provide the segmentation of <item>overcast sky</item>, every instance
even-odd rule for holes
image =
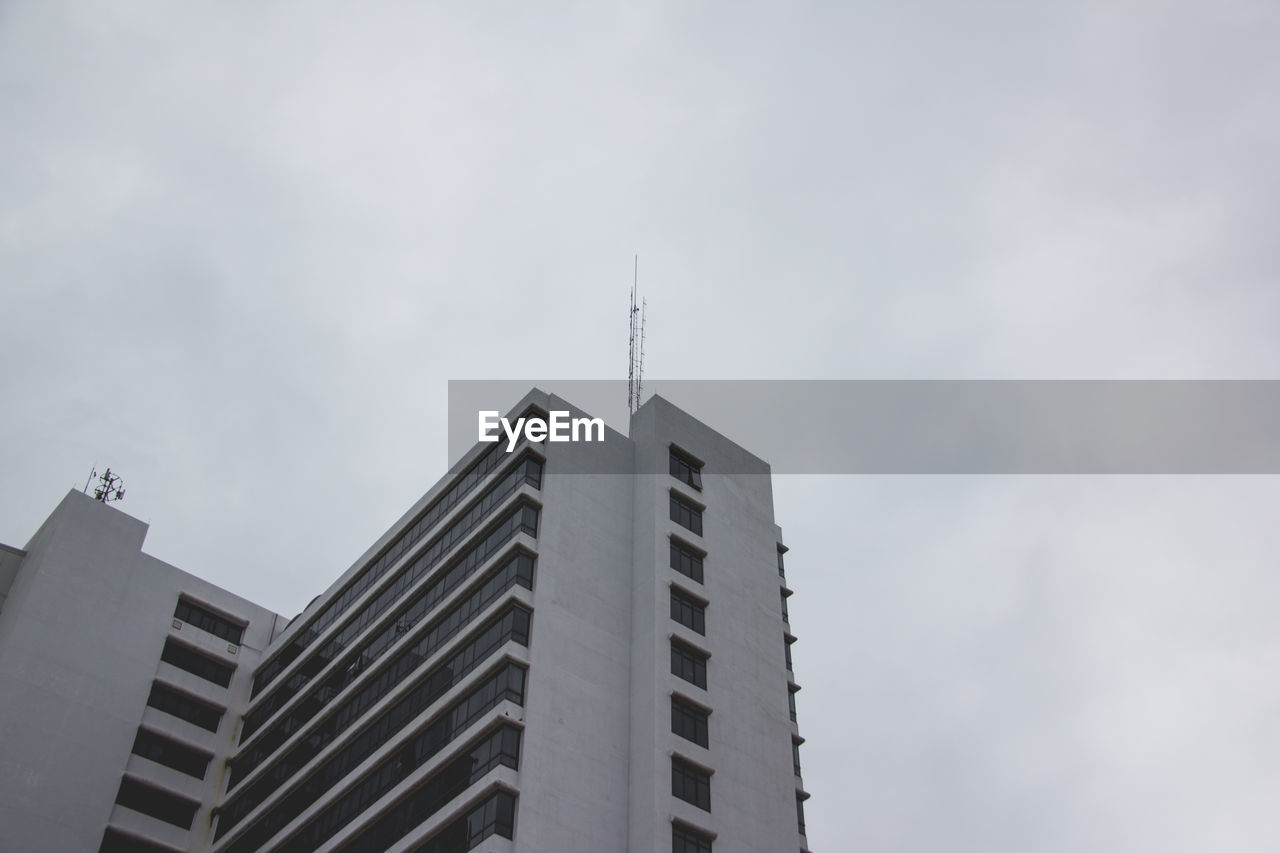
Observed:
[[[108,464],[126,478],[125,511],[152,523],[146,551],[291,616],[341,572],[445,471],[446,380],[464,378],[612,378],[626,375],[626,299],[636,252],[649,311],[646,373],[663,378],[1278,378],[1280,298],[1280,7],[1268,2],[800,3],[81,4],[0,2],[0,541],[21,547],[69,488]],[[778,477],[774,491],[789,553],[811,847],[819,851],[1272,851],[1280,848],[1280,593],[1277,477]]]

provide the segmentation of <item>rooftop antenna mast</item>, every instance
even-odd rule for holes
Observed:
[[[642,299],[637,305],[638,287],[638,256],[636,254],[633,275],[633,286],[630,296],[629,327],[628,410],[632,415],[637,411],[641,403],[647,301]]]
[[[106,503],[123,499],[125,495],[122,479],[108,468],[100,476],[95,467],[86,483],[84,491],[87,495],[90,482],[95,482],[94,478],[97,478],[93,494],[94,499],[100,502]]]

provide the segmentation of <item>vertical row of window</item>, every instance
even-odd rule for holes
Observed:
[[[188,831],[202,803],[126,773],[121,780],[115,801],[117,805]],[[204,780],[213,755],[209,752],[149,728],[139,726],[131,751],[135,755],[196,779]],[[159,681],[154,681],[147,700],[148,707],[207,731],[217,732],[225,710]],[[172,638],[168,638],[162,650],[162,661],[225,688],[229,684],[235,668]],[[244,627],[182,597],[174,610],[175,619],[235,644],[241,641]],[[99,851],[105,853],[128,850],[145,851],[167,849],[109,826],[104,832]]]
[[[711,808],[710,796],[711,770],[678,755],[671,755],[672,796],[708,812]],[[673,694],[671,698],[671,730],[673,734],[705,749],[709,747],[709,709],[685,697]],[[707,689],[707,653],[674,637],[670,641],[671,673],[701,689]],[[707,601],[672,583],[669,591],[671,620],[700,635],[706,635],[706,615]],[[673,536],[670,540],[670,568],[698,584],[704,583],[704,551]],[[675,853],[711,853],[713,836],[697,827],[673,820],[671,850]],[[703,533],[703,507],[672,489],[669,495],[669,516],[672,521],[700,537]],[[670,450],[670,473],[680,484],[702,490],[701,463],[673,446]]]
[[[183,829],[189,829],[200,806],[199,802],[126,774],[120,784],[115,802],[121,806]],[[131,752],[136,755],[197,779],[204,779],[212,754],[146,728],[139,727]],[[145,840],[127,835],[109,826],[105,831],[99,850],[104,853],[127,850],[148,851],[163,848]]]
[[[188,830],[200,806],[199,802],[126,775],[122,780],[116,799],[118,805]],[[213,754],[147,728],[139,727],[131,753],[189,776],[203,781]],[[217,732],[224,710],[157,681],[152,686],[147,705],[210,732]],[[162,648],[161,661],[224,688],[228,688],[236,667],[170,636]],[[175,629],[187,625],[231,643],[230,652],[242,642],[245,626],[187,598],[179,598],[174,609]],[[105,850],[126,849],[131,842],[109,832],[104,834],[102,845]]]

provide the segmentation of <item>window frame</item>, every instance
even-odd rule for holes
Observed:
[[[122,807],[184,830],[190,830],[203,803],[164,787],[151,780],[126,773],[122,778],[114,802]]]
[[[669,565],[671,569],[699,584],[703,584],[704,580],[706,552],[672,534],[669,538]],[[677,555],[688,560],[690,571],[686,571],[677,564]]]
[[[228,689],[238,667],[234,664],[219,659],[205,651],[169,636],[162,649],[161,660],[166,663],[205,681]]]
[[[146,706],[206,731],[217,733],[227,712],[227,708],[217,706],[182,689],[168,682],[157,680],[152,683]],[[200,720],[176,712],[188,707],[195,710]],[[173,709],[165,708],[166,704],[175,705]]]
[[[211,753],[152,728],[139,726],[131,750],[131,754],[196,779],[205,780],[209,764],[215,756]]]
[[[672,488],[669,492],[669,520],[687,530],[700,537],[704,535],[704,520],[703,515],[706,508]]]
[[[671,693],[671,730],[674,735],[709,750],[709,719],[711,711],[700,704],[692,701],[676,693]],[[684,731],[678,730],[677,725],[678,714],[683,715],[683,718],[692,721],[692,738]]]
[[[672,847],[673,853],[712,853],[713,844],[716,836],[714,834],[693,826],[685,822],[672,819]]]
[[[678,481],[700,492],[703,490],[702,475],[702,470],[705,464],[691,454],[674,444],[668,445],[669,453],[669,474]]]
[[[670,617],[675,622],[702,636],[706,636],[706,610],[708,603],[705,599],[693,595],[675,584],[669,584],[670,598]],[[689,615],[689,622],[681,616],[687,611]]]
[[[671,671],[674,676],[704,690],[707,689],[707,665],[710,655],[673,636],[670,638],[671,656]],[[692,677],[686,677],[684,673],[686,661]],[[677,658],[681,664],[677,666]]]
[[[710,791],[710,784],[713,773],[711,769],[690,760],[678,754],[671,754],[672,796],[709,813],[711,812]],[[692,784],[692,791],[688,790]]]
[[[199,601],[186,593],[181,593],[175,606],[174,619],[237,646],[243,645],[243,637],[248,625],[246,621],[234,618],[214,607]]]

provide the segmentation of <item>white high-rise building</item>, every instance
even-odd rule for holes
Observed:
[[[65,789],[68,802],[94,788],[95,804],[77,823],[94,826],[104,849],[251,851],[763,851],[805,850],[799,754],[781,533],[774,520],[768,465],[659,397],[632,415],[629,437],[608,430],[604,441],[478,444],[300,616],[288,623],[206,584],[199,594],[168,589],[147,605],[170,625],[128,661],[138,696],[115,702],[116,747],[96,759],[104,779]],[[201,636],[192,651],[227,658],[234,644],[171,615],[182,601],[246,629],[225,693],[206,697],[200,662],[167,663],[160,649]],[[177,714],[157,731],[210,759],[201,780],[174,771],[163,749],[130,753],[124,732]],[[176,705],[168,712],[147,705],[148,678],[226,709],[209,742]],[[8,624],[33,551],[29,546],[0,615],[0,687],[7,693],[14,662],[31,653]],[[168,779],[195,810],[174,815],[163,783],[148,789],[156,802],[116,793],[122,777],[145,773]],[[65,770],[76,756],[32,745],[13,770],[25,774],[42,761]],[[532,390],[509,416],[574,410],[566,401]],[[28,850],[77,848],[35,844],[23,830],[0,827],[0,848],[15,840]],[[81,495],[67,498],[84,514],[128,518]],[[33,709],[5,704],[0,725],[28,718]],[[78,654],[75,645],[46,635],[55,656]],[[59,783],[38,796],[57,799]],[[82,719],[80,737],[97,737]]]

